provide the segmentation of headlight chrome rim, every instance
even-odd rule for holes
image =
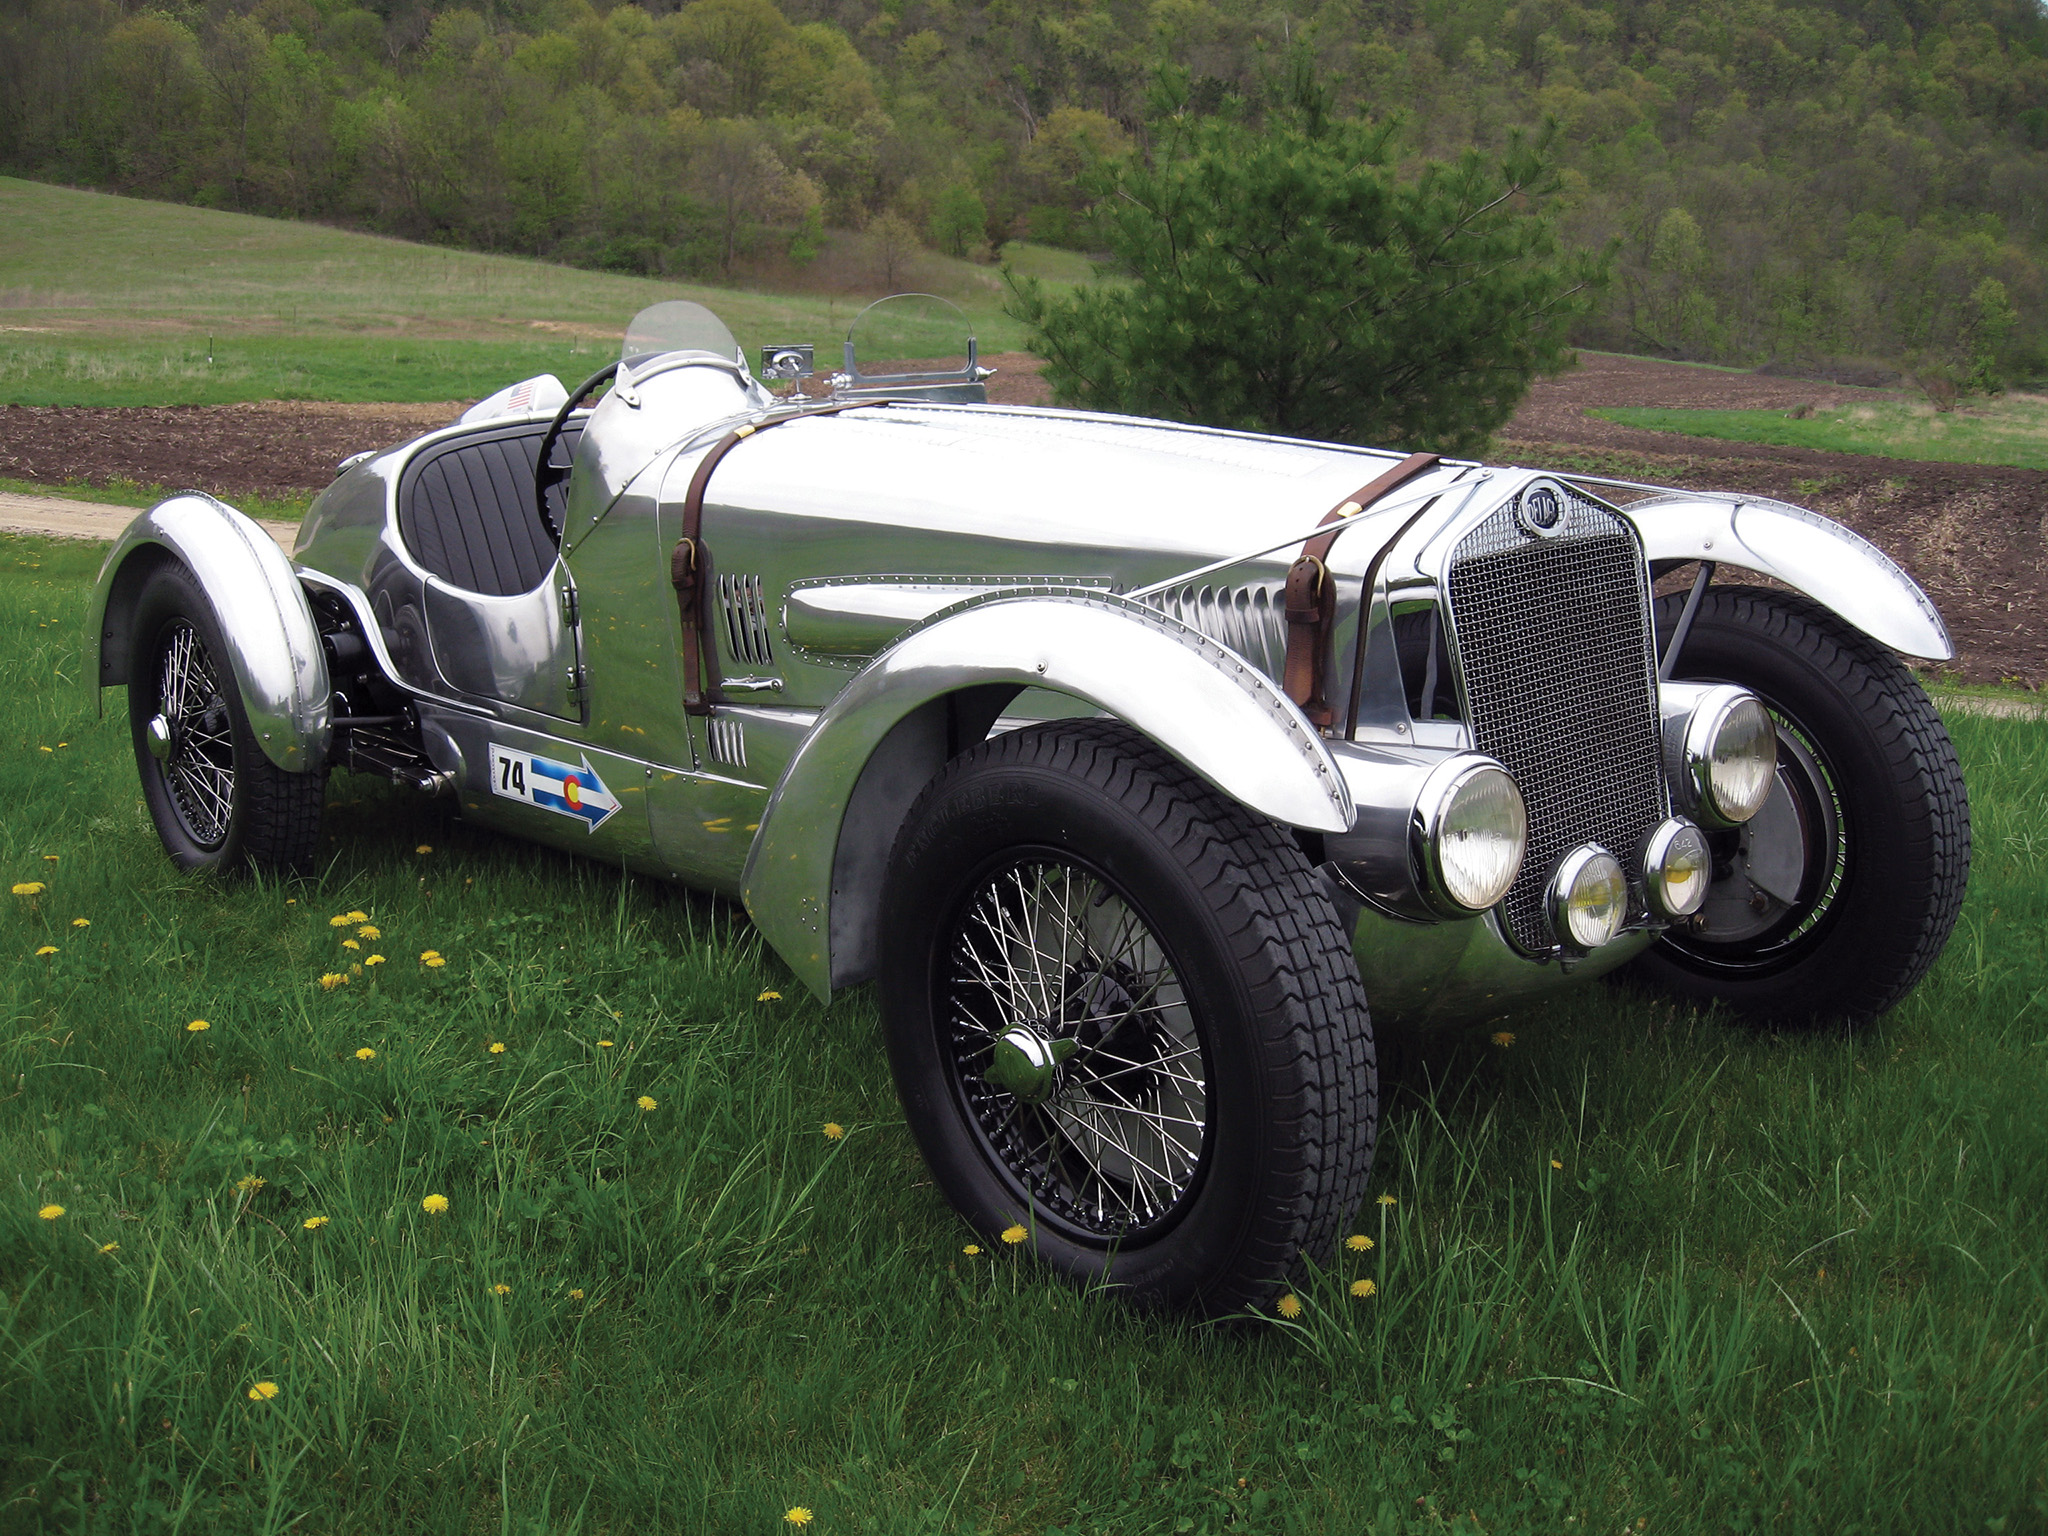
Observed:
[[[1726,829],[1740,826],[1759,812],[1776,784],[1776,726],[1763,702],[1749,691],[1731,685],[1713,689],[1700,702],[1687,723],[1683,747],[1684,769],[1693,809],[1702,824]]]
[[[1528,828],[1526,805],[1510,773],[1494,759],[1475,754],[1460,754],[1430,773],[1416,799],[1412,824],[1412,850],[1419,875],[1418,888],[1428,904],[1446,916],[1465,918],[1490,910],[1506,897],[1520,871],[1527,850]],[[1506,846],[1492,850],[1464,847],[1474,832],[1503,841]],[[1499,824],[1490,829],[1475,824],[1473,817],[1497,816]]]
[[[1596,843],[1585,843],[1571,850],[1560,861],[1549,885],[1548,906],[1553,932],[1560,945],[1570,954],[1588,954],[1619,936],[1627,924],[1629,887],[1626,872],[1616,856]]]
[[[1684,817],[1672,817],[1657,826],[1645,841],[1642,860],[1645,894],[1654,913],[1671,922],[1691,915],[1703,907],[1712,879],[1712,854],[1703,830]]]

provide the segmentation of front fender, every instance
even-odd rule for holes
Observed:
[[[190,491],[164,501],[132,521],[116,541],[99,573],[92,608],[92,631],[98,651],[97,680],[100,687],[128,683],[134,601],[149,570],[169,559],[187,566],[211,603],[227,644],[229,664],[251,725],[266,756],[282,770],[305,773],[324,763],[331,735],[329,678],[317,626],[293,568],[272,538],[244,514],[211,497]]]
[[[1619,508],[1638,528],[1648,560],[1703,560],[1743,567],[1766,574],[1818,601],[1863,632],[1902,654],[1934,660],[1953,659],[1954,648],[1938,610],[1917,583],[1883,552],[1851,530],[1819,514],[1775,500],[1724,493],[1675,492],[1647,497]]]
[[[1101,593],[1051,589],[1022,593],[1013,590],[970,599],[936,614],[870,663],[826,709],[791,761],[769,802],[743,875],[742,900],[769,942],[819,996],[871,974],[879,877],[910,805],[948,755],[981,739],[1000,702],[988,704],[971,739],[952,740],[932,711],[948,699],[1006,700],[1027,686],[1066,694],[1135,727],[1231,798],[1282,823],[1325,832],[1348,831],[1355,812],[1349,789],[1318,734],[1271,680],[1225,648],[1147,606]]]

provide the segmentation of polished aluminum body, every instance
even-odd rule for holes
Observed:
[[[1463,1017],[1624,962],[1669,921],[1642,883],[1644,849],[1698,798],[1681,760],[1697,687],[1659,683],[1648,614],[1650,562],[1701,559],[1764,570],[1909,655],[1951,654],[1938,614],[1907,576],[1847,529],[1774,501],[1666,493],[1617,507],[1594,490],[1622,485],[1447,460],[1352,518],[1327,561],[1338,595],[1331,635],[1333,726],[1318,731],[1279,686],[1288,634],[1282,594],[1289,566],[1323,516],[1397,461],[1393,454],[1069,411],[945,403],[962,385],[796,420],[731,354],[685,350],[628,357],[612,389],[581,421],[559,539],[515,592],[475,591],[432,549],[532,507],[436,508],[414,469],[434,454],[530,454],[549,417],[499,415],[351,461],[307,517],[290,562],[247,519],[203,497],[176,497],[137,521],[107,561],[97,599],[101,683],[125,682],[125,598],[152,549],[191,565],[229,632],[235,681],[274,761],[309,769],[330,750],[329,681],[309,595],[356,626],[379,675],[402,694],[424,758],[475,822],[742,899],[768,941],[821,997],[873,974],[881,872],[915,800],[949,757],[994,731],[1057,716],[1108,714],[1140,730],[1227,796],[1299,831],[1357,917],[1355,950],[1376,1012],[1421,1020]],[[1464,917],[1431,860],[1444,787],[1481,767],[1505,767],[1528,804],[1527,856],[1500,906]],[[769,424],[719,459],[702,506],[719,700],[703,715],[685,713],[681,623],[669,565],[696,470],[734,428]],[[1585,955],[1553,931],[1559,861],[1588,845],[1610,850],[1633,882],[1619,937]]]

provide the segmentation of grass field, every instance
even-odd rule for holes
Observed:
[[[1801,420],[1775,410],[1711,410],[1619,407],[1590,413],[1621,424],[1656,431],[1745,442],[1908,459],[2048,468],[2048,396],[2014,394],[1976,402],[1944,415],[1920,403],[1882,401],[1822,409]]]
[[[752,357],[762,343],[813,341],[821,361],[835,366],[849,321],[869,297],[774,294],[637,278],[403,242],[312,225],[0,179],[0,398],[0,402],[40,405],[208,405],[270,398],[389,402],[467,399],[544,370],[574,382],[614,356],[627,318],[645,305],[678,297],[705,303],[725,320]],[[994,269],[930,255],[919,270],[969,311],[984,351],[1012,350],[1023,340],[1020,327],[1000,311],[1001,285]],[[1041,248],[1016,248],[1019,267],[1058,282],[1086,279],[1086,259]]]
[[[1643,997],[1600,988],[1464,1034],[1384,1038],[1386,1125],[1361,1236],[1301,1293],[1303,1316],[1208,1328],[1141,1318],[1040,1275],[1023,1251],[972,1239],[930,1188],[899,1117],[865,996],[820,1011],[727,906],[467,831],[434,807],[344,776],[331,789],[329,866],[306,884],[217,884],[171,871],[140,808],[119,693],[96,718],[81,634],[96,548],[0,540],[1,869],[40,890],[0,898],[0,1531],[773,1532],[800,1505],[820,1532],[2018,1532],[2048,1527],[2048,1275],[2039,1226],[2048,1202],[2048,737],[2035,722],[1953,721],[1976,804],[1977,861],[1969,907],[1935,975],[1883,1025],[1854,1040],[1765,1037]]]

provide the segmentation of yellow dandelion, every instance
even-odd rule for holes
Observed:
[[[1504,1049],[1513,1045],[1516,1037],[1512,1032],[1504,1031],[1497,1031],[1491,1037],[1493,1044]]]
[[[366,1046],[357,1049],[354,1054],[356,1060],[366,1062],[375,1059],[377,1052],[372,1048]]]
[[[318,985],[325,991],[332,991],[339,987],[347,984],[348,978],[344,973],[325,973],[318,980]]]
[[[1552,1158],[1550,1161],[1550,1167],[1554,1170],[1562,1170],[1564,1166],[1560,1159]]]
[[[965,1255],[971,1257],[978,1256],[983,1252],[978,1244],[971,1243],[964,1246],[962,1251]]]
[[[344,915],[343,924],[360,924],[368,921],[368,914],[360,910],[354,910]]]
[[[1359,1299],[1367,1299],[1377,1294],[1377,1287],[1374,1281],[1368,1278],[1362,1278],[1350,1284],[1349,1291],[1352,1296]]]
[[[44,892],[46,888],[45,882],[40,881],[16,882],[12,887],[12,894],[21,897],[34,897]]]
[[[1377,1197],[1376,1203],[1383,1207],[1391,1207],[1397,1203],[1397,1198],[1390,1193],[1383,1193]]]
[[[53,1203],[42,1206],[38,1212],[38,1216],[45,1221],[54,1221],[66,1215],[66,1208],[60,1204]]]
[[[492,1294],[499,1297],[508,1296],[511,1292],[511,1288],[508,1283],[495,1283],[491,1288]]]
[[[110,1241],[99,1246],[98,1253],[102,1255],[111,1255],[119,1251],[120,1245],[118,1241]]]
[[[305,1219],[302,1223],[302,1230],[317,1231],[329,1223],[330,1218],[324,1215],[317,1215]]]
[[[416,846],[415,852],[419,855],[431,854],[433,851],[432,845],[422,843]]]
[[[298,903],[297,898],[288,898],[285,905],[297,905]]]
[[[54,854],[49,854],[42,856],[45,861],[53,863],[59,862],[61,856]]]
[[[639,1109],[644,1112],[650,1112],[657,1108],[657,1101],[650,1096],[643,1094],[636,1099],[636,1103]]]
[[[186,1032],[199,1033],[208,1031],[211,1027],[210,1023],[203,1019],[196,1019],[189,1022],[185,1027]]]
[[[59,953],[58,947],[53,945],[42,945],[35,952],[36,957],[45,957]]]
[[[386,958],[380,954],[371,954],[362,962],[365,967],[372,967],[386,963]]]
[[[347,914],[335,915],[329,919],[329,927],[337,929],[350,926],[351,919]]]
[[[445,959],[437,953],[423,958],[422,964],[429,969],[439,969],[445,966]]]
[[[362,973],[362,966],[358,963],[351,963],[347,974],[351,977],[357,976]]]
[[[809,1508],[802,1506],[794,1506],[787,1511],[783,1517],[785,1522],[793,1526],[800,1527],[810,1524],[814,1518],[813,1512]]]
[[[1279,1297],[1275,1304],[1276,1310],[1281,1317],[1290,1320],[1297,1319],[1301,1314],[1303,1309],[1300,1300],[1292,1293],[1286,1293]]]
[[[71,920],[71,926],[76,929],[84,929],[91,927],[91,919],[83,917],[78,917]]]
[[[267,1180],[260,1176],[250,1175],[237,1180],[235,1187],[239,1192],[253,1193],[259,1191],[266,1186]]]
[[[1345,1247],[1349,1250],[1355,1252],[1364,1252],[1374,1248],[1374,1241],[1371,1237],[1364,1234],[1352,1234],[1345,1239]]]
[[[1028,1234],[1024,1226],[1020,1224],[1014,1224],[1000,1234],[1002,1241],[1011,1245],[1022,1244],[1026,1239]]]
[[[585,1291],[581,1288],[573,1288],[567,1293],[570,1300],[582,1300],[585,1296]]]
[[[422,1210],[429,1214],[436,1215],[445,1213],[449,1208],[450,1203],[446,1196],[436,1193],[431,1193],[422,1200],[421,1205]]]
[[[352,951],[360,951],[361,947],[359,941],[352,939],[344,939],[341,946]]]
[[[501,1041],[494,1041],[489,1044],[488,1049],[489,1053],[495,1055],[501,1055],[505,1053],[507,1048],[505,1044]]]
[[[381,939],[381,930],[374,925],[364,924],[358,928],[357,936],[359,939],[373,941]]]
[[[822,1133],[827,1140],[837,1141],[843,1138],[845,1134],[844,1127],[836,1122],[826,1122],[822,1128]]]
[[[253,1401],[267,1401],[278,1397],[280,1389],[276,1383],[268,1380],[255,1382],[248,1390],[246,1396]]]
[[[438,950],[430,949],[422,952],[419,958],[423,962],[440,957],[440,953]]]
[[[758,996],[757,1001],[763,1002],[778,1001],[782,1000],[782,995],[778,990],[763,990]]]
[[[614,1043],[611,1039],[601,1039],[596,1042],[599,1049],[608,1049],[613,1047]]]

